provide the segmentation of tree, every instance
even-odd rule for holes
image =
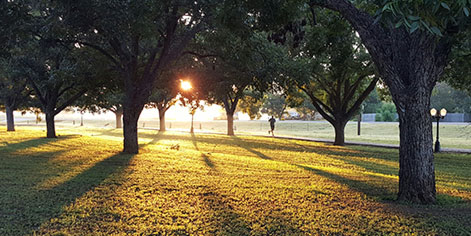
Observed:
[[[98,113],[110,111],[115,114],[115,128],[122,128],[123,105],[123,99],[124,95],[121,89],[111,85],[107,79],[107,86],[92,88],[77,101],[75,105],[79,107],[83,111],[87,110],[93,113]]]
[[[7,124],[7,131],[15,131],[14,118],[13,112],[23,105],[25,105],[30,94],[30,90],[27,88],[25,78],[14,74],[16,73],[11,71],[12,67],[13,68],[12,64],[4,60],[0,61],[0,102],[4,105],[5,109]]]
[[[471,96],[464,91],[458,90],[453,88],[449,85],[443,82],[437,84],[432,93],[431,102],[431,108],[439,109],[444,108],[450,113],[471,113]]]
[[[180,88],[180,95],[179,99],[182,106],[188,107],[190,116],[192,116],[191,121],[190,133],[194,133],[194,129],[193,124],[195,114],[198,109],[203,110],[204,108],[204,100],[207,100],[208,96],[208,89],[210,81],[205,75],[196,71],[188,72],[188,75],[183,74],[178,78],[183,78],[181,81],[182,87],[183,87],[184,83],[187,83],[191,85],[191,87],[186,88]]]
[[[457,34],[464,29],[469,26],[469,10],[471,3],[465,0],[449,1],[432,0],[428,1],[374,1],[375,5],[367,4],[372,1],[322,0],[309,0],[310,7],[320,6],[340,13],[352,26],[361,38],[362,42],[368,50],[381,77],[388,86],[399,115],[400,129],[400,145],[399,156],[400,162],[398,199],[419,203],[434,203],[436,199],[435,176],[432,147],[432,127],[431,118],[429,114],[430,98],[432,90],[447,64],[447,59]],[[377,10],[376,15],[372,15],[373,10]]]
[[[85,94],[89,86],[93,87],[93,81],[96,81],[96,76],[89,72],[98,70],[95,68],[91,69],[88,63],[82,63],[86,60],[76,60],[78,55],[68,49],[64,49],[62,45],[43,45],[41,48],[31,49],[27,57],[22,58],[22,66],[25,70],[28,81],[34,90],[34,97],[38,99],[41,105],[41,110],[46,114],[47,138],[56,138],[54,117],[67,107],[72,105],[78,99]]]
[[[74,105],[78,107],[82,111],[87,111],[94,113],[98,113],[110,111],[115,114],[115,128],[122,128],[123,105],[124,95],[124,89],[122,85],[119,73],[110,68],[109,61],[104,57],[100,55],[96,59],[101,59],[101,61],[96,63],[105,67],[99,68],[104,71],[100,73],[99,82],[96,87],[89,86],[87,92],[77,100]]]
[[[382,103],[382,102],[379,97],[377,90],[378,89],[374,89],[370,94],[365,100],[363,104],[364,106],[363,113],[376,113],[377,109],[381,107]]]
[[[281,120],[286,111],[288,104],[286,100],[286,96],[285,94],[281,94],[267,93],[264,97],[262,108],[260,112],[268,114],[270,116],[278,117],[280,121]]]
[[[315,108],[310,101],[310,98],[301,90],[296,90],[294,91],[290,91],[287,99],[288,105],[288,107],[293,108],[294,108],[299,115],[299,118],[303,120],[312,120],[315,118],[316,110]]]
[[[244,95],[240,100],[238,104],[238,110],[249,115],[249,118],[252,120],[256,119],[260,119],[262,115],[260,111],[263,104],[262,97],[263,99],[263,95],[260,93],[251,89],[248,89],[244,91]]]
[[[319,15],[316,28],[307,26],[307,35],[306,42],[301,48],[304,57],[308,58],[308,76],[299,78],[296,82],[298,86],[310,99],[312,104],[321,115],[325,119],[334,127],[335,133],[335,138],[334,145],[345,145],[345,134],[344,130],[347,123],[358,111],[362,103],[375,88],[379,77],[376,76],[370,59],[366,51],[355,34],[355,31],[336,13],[322,11]]]
[[[396,112],[397,112],[395,107],[394,104],[390,103],[383,103],[381,107],[377,109],[376,117],[376,121],[382,121],[389,122],[396,121]]]
[[[445,68],[445,72],[442,78],[442,80],[454,87],[454,88],[465,91],[471,96],[471,34],[471,30],[460,33],[457,42],[453,47],[450,56],[450,61],[449,65]]]
[[[162,82],[159,83],[159,87],[155,87],[148,101],[149,102],[145,107],[152,108],[157,108],[159,113],[160,131],[166,131],[165,114],[169,108],[176,104],[178,100],[176,97],[178,94],[180,86],[179,85],[179,81],[174,73],[169,73],[168,75],[161,78]]]
[[[280,53],[280,48],[266,39],[265,35],[254,32],[250,34],[237,35],[225,29],[219,29],[203,35],[204,38],[200,44],[204,49],[206,55],[215,55],[210,57],[201,57],[195,62],[203,69],[204,73],[211,81],[208,93],[208,101],[214,103],[222,105],[226,111],[227,123],[227,135],[234,135],[233,122],[235,112],[240,100],[244,95],[244,91],[251,89],[262,93],[270,87],[274,76],[278,73],[276,66],[282,61],[277,59],[276,55]]]
[[[218,8],[216,2],[210,1],[164,1],[160,0],[144,1],[105,1],[91,0],[86,2],[80,1],[62,1],[64,21],[77,32],[71,35],[75,41],[82,45],[90,47],[100,52],[110,60],[121,75],[125,89],[124,93],[125,97],[123,105],[124,111],[124,153],[138,153],[137,123],[140,115],[163,71],[169,68],[172,62],[180,57],[188,43],[194,38],[195,34],[206,28],[208,19],[216,17]]]
[[[16,62],[11,56],[14,52],[19,50],[19,45],[23,44],[29,37],[28,33],[30,30],[31,18],[27,13],[28,11],[26,6],[23,2],[11,1],[7,1],[0,4],[0,102],[4,104],[7,120],[7,131],[15,131],[14,118],[13,112],[26,102],[29,95],[29,91],[26,85],[25,78],[23,77],[15,71],[14,66]]]

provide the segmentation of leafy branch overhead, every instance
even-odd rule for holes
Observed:
[[[382,7],[377,10],[375,15],[376,19],[376,22],[380,21],[385,24],[397,28],[402,27],[406,27],[411,34],[418,30],[424,30],[432,34],[439,36],[449,33],[457,32],[457,28],[466,28],[471,23],[470,19],[471,1],[467,0],[450,0],[446,1],[434,0],[387,0],[383,1],[379,1]]]

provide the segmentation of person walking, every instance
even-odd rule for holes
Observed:
[[[273,116],[267,121],[269,121],[271,130],[268,131],[269,135],[271,133],[274,138],[275,121],[276,122],[275,118]]]

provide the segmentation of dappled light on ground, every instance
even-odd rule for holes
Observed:
[[[471,232],[471,175],[469,171],[470,155],[440,154],[436,156],[438,204],[434,206],[416,206],[394,201],[397,190],[398,157],[397,150],[359,147],[334,147],[327,144],[246,136],[232,137],[221,135],[195,134],[172,132],[140,131],[140,155],[120,155],[121,142],[114,140],[121,136],[121,131],[112,129],[80,130],[81,136],[74,130],[62,130],[60,139],[43,139],[44,133],[36,129],[21,128],[15,133],[0,132],[0,139],[1,183],[0,204],[7,207],[0,212],[0,234],[30,233],[43,234],[105,234],[246,235],[363,234],[463,234]]]

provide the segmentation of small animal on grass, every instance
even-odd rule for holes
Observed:
[[[180,149],[180,145],[179,144],[175,144],[171,146],[170,149],[174,150],[178,150],[177,151]]]

